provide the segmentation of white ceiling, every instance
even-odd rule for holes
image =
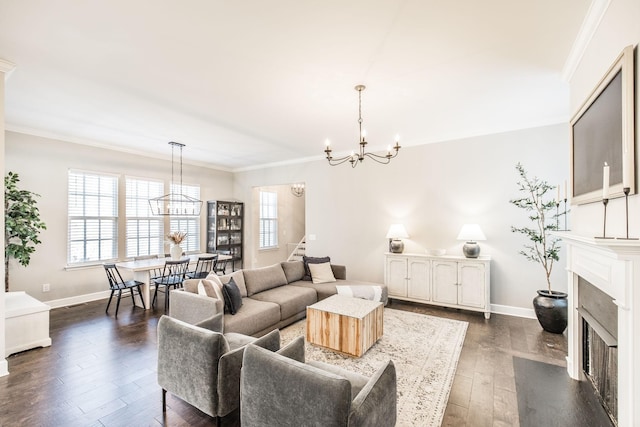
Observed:
[[[0,0],[0,58],[16,63],[6,87],[6,129],[170,158],[169,140],[185,143],[184,160],[233,170],[246,167],[323,156],[324,138],[329,138],[336,153],[357,149],[357,84],[364,84],[362,113],[371,149],[385,149],[397,133],[405,146],[564,122],[569,118],[568,84],[560,76],[591,2],[587,0],[462,0],[446,1],[424,0],[247,0],[243,1],[193,0],[186,2],[163,0],[113,0],[107,1],[49,0]]]

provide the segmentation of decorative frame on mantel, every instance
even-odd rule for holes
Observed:
[[[623,187],[630,187],[629,194],[635,194],[635,179],[634,95],[634,46],[629,45],[624,49],[588,98],[570,121],[571,149],[572,203],[583,204],[602,200],[603,168],[605,162],[610,166],[610,198],[620,197],[624,196]]]

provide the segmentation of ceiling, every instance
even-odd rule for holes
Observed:
[[[587,0],[484,0],[437,1],[433,0],[297,0],[193,1],[141,0],[80,1],[76,0],[0,0],[0,58],[16,64],[6,86],[6,129],[169,159],[171,152],[168,141],[182,142],[184,161],[230,170],[323,157],[324,139],[329,138],[336,154],[357,149],[358,98],[353,86],[364,83],[362,113],[371,149],[385,150],[398,133],[404,146],[415,145],[565,122],[569,120],[569,89],[561,74],[591,2]]]

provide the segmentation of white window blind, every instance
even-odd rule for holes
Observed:
[[[163,217],[152,215],[148,199],[162,196],[164,186],[162,181],[157,181],[126,177],[126,256],[131,257],[163,254],[164,228]]]
[[[260,191],[260,226],[259,233],[260,237],[259,248],[262,249],[273,248],[278,246],[278,235],[277,192]]]
[[[185,252],[200,252],[200,216],[170,216],[170,232],[174,232],[179,231],[187,233],[187,237],[180,245]],[[170,192],[176,194],[182,194],[196,199],[200,199],[200,187],[198,186],[183,184],[181,189],[179,184],[172,184]]]
[[[68,176],[68,241],[67,264],[75,264],[117,259],[117,239],[118,233],[117,226],[118,204],[118,180],[117,176],[70,170]]]

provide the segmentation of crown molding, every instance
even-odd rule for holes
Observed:
[[[588,10],[565,63],[562,72],[562,79],[567,82],[571,80],[590,42],[606,12],[612,0],[593,0]]]

